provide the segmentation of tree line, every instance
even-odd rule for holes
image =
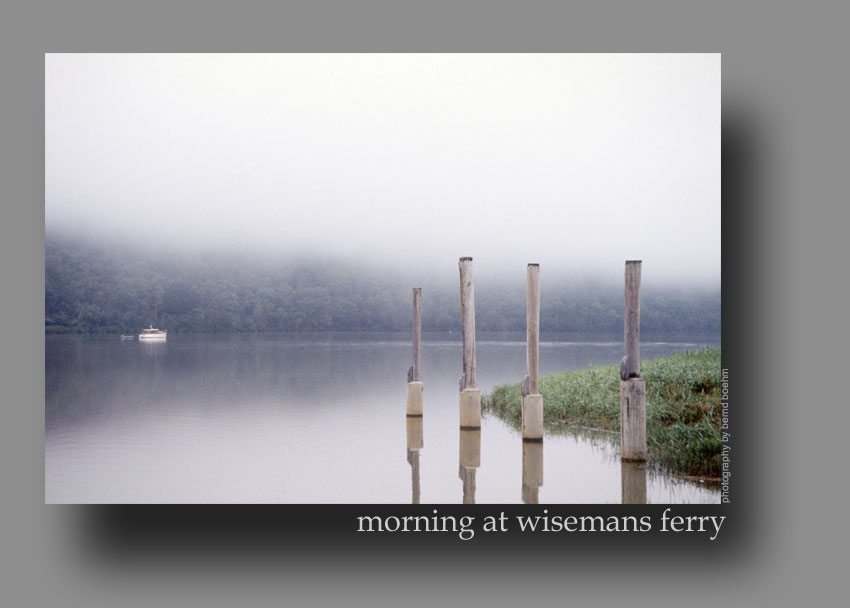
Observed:
[[[228,254],[201,254],[167,255],[115,247],[100,247],[70,239],[47,236],[45,254],[45,328],[47,333],[132,333],[151,324],[175,332],[221,332],[410,331],[411,319],[411,286],[400,275],[331,260],[263,260]],[[543,284],[541,306],[541,332],[622,332],[623,285],[567,278]],[[641,327],[643,332],[686,333],[714,333],[720,331],[720,288],[643,288],[641,300]],[[511,285],[476,281],[476,327],[478,331],[525,331],[525,276]],[[442,281],[427,281],[423,286],[423,331],[460,331],[460,310],[457,278],[453,274]]]

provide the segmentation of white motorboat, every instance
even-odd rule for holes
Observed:
[[[165,340],[167,336],[167,331],[154,328],[151,325],[149,328],[145,328],[138,336],[139,340]]]

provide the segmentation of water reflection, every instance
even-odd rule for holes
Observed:
[[[476,469],[480,467],[481,429],[460,429],[459,450],[459,477],[463,483],[463,504],[475,504],[476,478]]]
[[[539,489],[543,484],[543,441],[522,441],[522,501],[526,504],[539,504]]]
[[[165,340],[138,340],[137,343],[143,356],[147,358],[156,360],[164,355],[167,347],[167,344]],[[130,344],[133,342],[127,341],[122,341],[121,344]]]
[[[121,342],[116,336],[50,336],[45,339],[45,502],[115,502],[374,503],[397,504],[419,499],[421,503],[456,503],[462,484],[451,472],[465,462],[465,498],[495,503],[517,502],[518,431],[493,416],[486,420],[480,448],[489,455],[480,495],[477,491],[478,458],[458,457],[458,340],[424,341],[422,371],[429,382],[429,456],[423,462],[416,429],[421,421],[411,419],[409,462],[401,461],[401,396],[383,389],[403,377],[409,364],[410,338],[407,332],[395,339],[372,335],[176,334],[164,343]],[[619,503],[620,465],[613,436],[569,433],[546,439],[546,469],[546,492],[540,491],[541,503]],[[525,366],[526,348],[524,331],[513,341],[481,341],[475,346],[478,363],[477,383],[486,394],[497,384],[509,381]],[[547,353],[541,373],[616,362],[622,357],[622,334],[607,343],[541,343]],[[660,503],[718,503],[719,489],[652,473],[649,469],[646,480],[646,501]],[[646,359],[690,347],[683,343],[647,347]],[[428,487],[425,497],[417,489],[417,477]],[[462,440],[478,435],[466,431]],[[601,456],[611,451],[611,462]]]
[[[420,451],[424,447],[423,420],[423,416],[407,416],[406,420],[407,446],[407,461],[411,466],[412,504],[420,504]]]
[[[645,463],[624,462],[624,460],[621,464],[621,477],[622,499],[622,504],[646,504],[647,488],[647,468]]]

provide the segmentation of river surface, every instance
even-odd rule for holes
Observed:
[[[420,373],[425,386],[424,417],[405,417],[406,373],[411,361],[410,334],[335,334],[171,335],[164,344],[122,340],[117,336],[50,336],[46,337],[45,498],[49,503],[410,503],[521,503],[612,503],[640,501],[655,503],[719,503],[719,490],[640,468],[621,467],[612,435],[581,433],[547,434],[542,444],[524,444],[518,431],[485,412],[480,432],[459,430],[458,385],[463,361],[459,334],[424,335]],[[541,374],[619,362],[623,352],[622,336],[541,336],[540,369]],[[484,394],[499,384],[519,381],[525,373],[525,334],[479,334],[476,344],[478,385]],[[642,337],[641,359],[720,343],[718,335]]]

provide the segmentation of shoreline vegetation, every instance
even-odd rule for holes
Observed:
[[[641,362],[641,376],[646,379],[646,428],[649,465],[681,477],[718,481],[721,473],[720,391],[721,385],[721,348],[703,348]],[[606,431],[611,440],[618,443],[620,420],[619,365],[607,365],[547,375],[540,379],[540,392],[544,398],[544,421],[548,430],[557,425],[567,425],[572,429]],[[520,383],[497,387],[482,399],[483,409],[513,424],[521,421]]]

